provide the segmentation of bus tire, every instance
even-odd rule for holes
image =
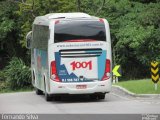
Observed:
[[[55,96],[53,97],[54,101],[60,101],[61,100],[61,96]]]
[[[95,94],[91,94],[90,97],[90,99],[95,100],[97,99],[97,95]]]
[[[43,93],[43,91],[39,90],[41,89],[36,88],[36,94],[38,95],[42,95]]]
[[[98,97],[98,99],[105,99],[105,94],[99,94]]]

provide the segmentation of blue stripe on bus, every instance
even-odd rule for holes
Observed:
[[[98,79],[101,80],[104,74],[105,69],[106,57],[106,50],[102,50],[102,52],[101,56],[97,57],[97,61],[98,71]]]

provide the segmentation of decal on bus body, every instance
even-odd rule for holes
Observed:
[[[63,81],[61,82],[90,82],[94,80],[101,80],[104,74],[105,68],[106,54],[106,50],[102,50],[102,54],[100,56],[94,57],[85,57],[75,58],[77,57],[72,58],[62,57],[59,52],[55,52],[55,56],[56,66],[59,78]],[[89,52],[91,51],[87,51],[85,52]]]
[[[37,82],[39,87],[40,86],[42,85],[42,82],[40,82],[43,78],[44,76],[41,75],[45,74],[41,72],[47,71],[48,67],[47,69],[48,62],[47,57],[48,59],[47,55],[47,51],[38,49],[34,49],[34,60],[36,64],[35,63],[36,67],[37,71],[36,69],[37,72],[36,72],[38,80]]]

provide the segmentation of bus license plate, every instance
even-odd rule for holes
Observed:
[[[79,89],[86,89],[87,87],[87,85],[76,85],[76,88]]]

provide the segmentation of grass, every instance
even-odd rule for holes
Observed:
[[[12,90],[7,88],[0,90],[0,94],[3,93],[8,93],[21,92],[33,91],[33,88],[31,87],[23,87],[25,88],[21,88],[16,90]]]
[[[132,92],[138,94],[160,94],[160,81],[156,84],[158,84],[157,90],[155,90],[154,85],[154,83],[150,80],[152,79],[145,79],[141,80],[134,80],[124,81],[114,84],[122,87],[123,87]]]
[[[13,90],[8,87],[6,82],[4,81],[0,81],[0,94],[3,93],[9,93],[20,92],[33,91],[33,87],[31,86],[25,86],[25,87],[14,90]]]
[[[0,91],[0,95],[2,93],[9,93],[20,92],[24,92],[33,91],[33,88],[22,88],[17,90],[5,89]]]

